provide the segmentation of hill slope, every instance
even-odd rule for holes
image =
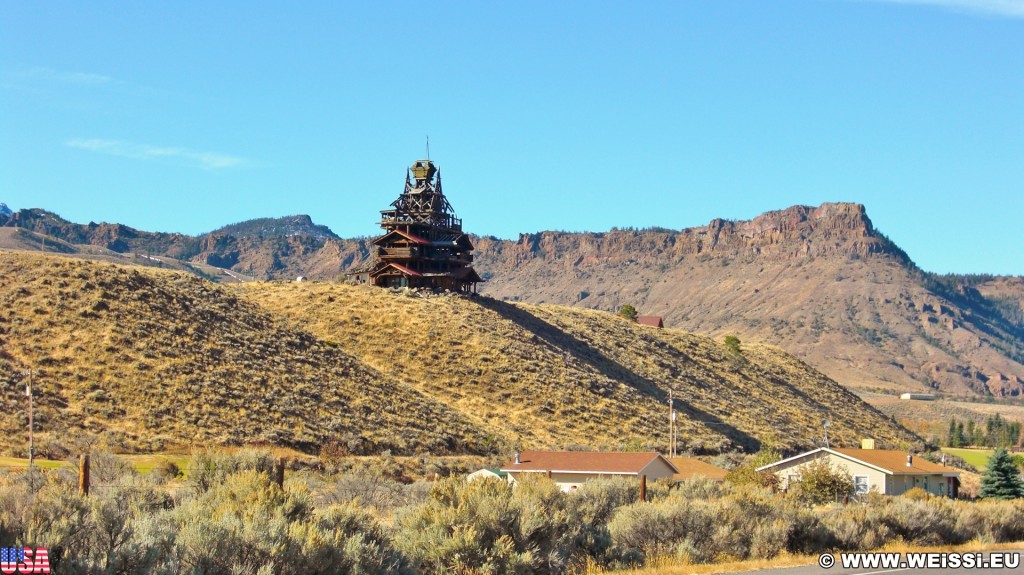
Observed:
[[[603,234],[547,232],[522,236],[517,243],[481,238],[476,267],[491,278],[482,291],[497,298],[531,302],[547,302],[610,310],[629,302],[644,314],[665,316],[666,326],[719,336],[726,334],[777,344],[848,386],[867,389],[922,390],[1015,397],[1024,396],[1024,322],[1020,313],[1012,314],[1011,303],[1024,301],[1024,288],[1018,278],[994,278],[971,287],[955,277],[935,278],[916,269],[903,252],[875,230],[861,205],[825,204],[817,208],[795,207],[742,222],[713,221],[705,227],[671,231],[616,231]]]
[[[145,450],[181,445],[268,443],[286,445],[310,451],[328,440],[344,441],[356,451],[459,452],[484,450],[487,435],[447,408],[411,388],[386,377],[342,351],[301,331],[286,329],[268,313],[219,286],[190,275],[45,256],[0,252],[0,382],[7,407],[0,419],[3,449],[21,445],[27,424],[20,375],[27,367],[36,370],[37,444],[41,452],[59,456],[81,444],[97,441],[116,449]]]
[[[826,377],[775,348],[745,344],[742,356],[731,356],[719,343],[693,335],[644,328],[601,312],[546,306],[516,305],[484,298],[409,297],[377,289],[322,283],[254,283],[221,286],[185,274],[22,253],[0,252],[0,384],[7,407],[0,419],[5,451],[21,446],[26,424],[20,373],[29,366],[37,370],[37,445],[42,453],[60,455],[95,441],[118,449],[143,450],[190,444],[280,444],[312,452],[325,442],[336,442],[355,452],[484,452],[506,447],[667,445],[665,394],[672,387],[680,398],[682,444],[699,451],[756,447],[766,438],[791,449],[816,444],[822,419],[832,419],[832,440],[849,445],[868,434],[891,446],[911,443],[917,439]]]
[[[646,328],[603,312],[552,306],[519,305],[485,298],[466,299],[454,296],[412,297],[370,287],[306,282],[287,284],[254,283],[235,286],[240,293],[322,338],[342,342],[352,354],[379,370],[454,408],[473,420],[521,445],[620,445],[625,441],[665,448],[667,444],[667,401],[670,388],[676,394],[683,446],[696,451],[717,451],[737,448],[756,449],[764,439],[788,449],[818,444],[823,419],[831,419],[837,442],[855,446],[863,436],[875,436],[892,446],[913,440],[909,434],[830,379],[778,349],[759,345],[745,345],[741,357],[731,356],[721,343],[677,331]]]

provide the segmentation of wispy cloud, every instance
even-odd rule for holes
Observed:
[[[868,0],[870,1],[902,4],[929,5],[962,12],[969,12],[996,16],[1016,18],[1024,18],[1024,0]]]
[[[65,146],[97,153],[140,160],[149,160],[167,158],[181,160],[193,166],[211,170],[239,167],[248,163],[244,158],[213,152],[198,151],[185,148],[147,145],[116,140],[94,139],[72,139],[65,142]]]
[[[24,76],[31,78],[63,83],[85,85],[95,85],[106,84],[114,82],[113,78],[104,75],[86,72],[78,72],[60,71],[45,67],[33,67],[24,72]]]

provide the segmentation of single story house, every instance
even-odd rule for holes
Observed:
[[[495,468],[484,468],[469,474],[466,478],[467,482],[470,482],[481,479],[493,479],[503,481],[508,481],[508,473]]]
[[[649,481],[667,477],[672,478],[678,471],[666,458],[656,452],[584,452],[524,451],[516,454],[515,459],[502,467],[500,471],[508,473],[512,484],[527,474],[543,474],[555,481],[562,491],[570,491],[585,482],[596,478],[622,476],[639,478],[644,475]]]
[[[936,464],[903,451],[873,449],[820,448],[758,468],[758,471],[770,471],[778,476],[780,486],[784,489],[799,481],[802,466],[819,459],[826,459],[834,469],[845,470],[854,479],[855,494],[866,494],[873,491],[885,495],[900,495],[916,487],[936,496],[957,497],[959,486],[959,471],[948,466]]]
[[[677,470],[673,477],[677,481],[689,480],[694,478],[703,477],[718,482],[724,481],[728,471],[695,458],[683,457],[671,457],[667,459]]]

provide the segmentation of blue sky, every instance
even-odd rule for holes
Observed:
[[[441,166],[446,192],[469,232],[505,237],[544,230],[604,231],[616,226],[680,228],[703,225],[713,218],[748,219],[768,210],[833,201],[863,202],[873,222],[929,271],[1024,274],[1024,0],[719,0],[656,2],[304,2],[5,2],[0,6],[0,199],[14,209],[42,206],[76,222],[114,221],[147,230],[196,234],[245,219],[306,213],[345,237],[377,234],[376,217],[401,191],[407,165],[423,156],[428,134],[432,159]]]

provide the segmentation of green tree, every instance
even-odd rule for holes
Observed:
[[[999,448],[994,453],[988,463],[987,469],[981,480],[980,496],[984,498],[1011,499],[1024,497],[1024,480],[1011,458],[1005,449]]]
[[[958,422],[955,417],[951,417],[946,442],[948,447],[959,448],[966,446],[966,439],[964,433],[963,422]]]
[[[638,313],[634,306],[627,304],[621,307],[618,313],[619,316],[634,322],[637,321]]]
[[[755,485],[775,490],[779,488],[779,478],[773,471],[757,471],[757,468],[774,463],[782,459],[781,453],[773,447],[765,446],[745,462],[727,474],[726,480],[736,485]]]
[[[741,355],[741,347],[740,349],[741,342],[739,338],[733,335],[727,335],[724,339],[724,343],[726,347],[730,354],[735,355]]]

